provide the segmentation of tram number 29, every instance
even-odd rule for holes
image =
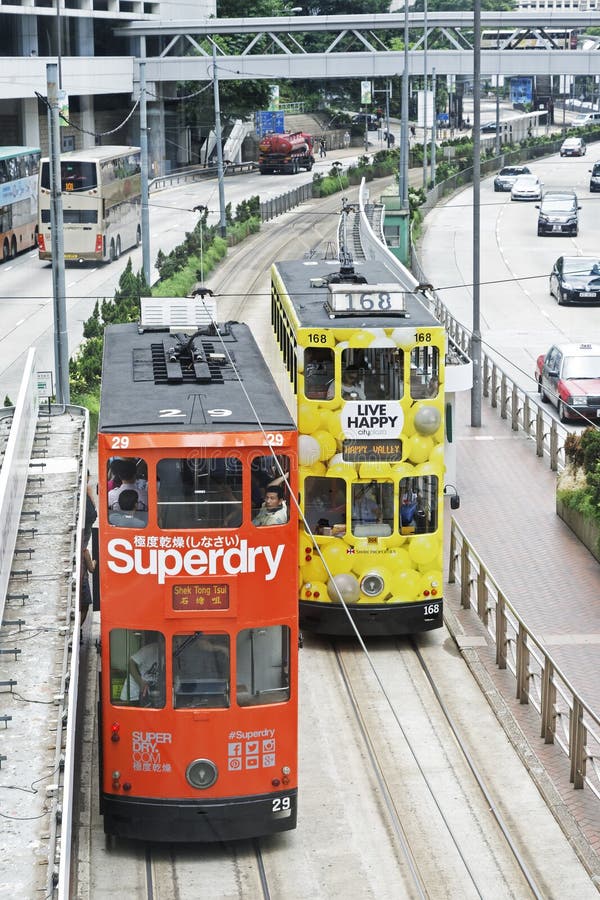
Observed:
[[[277,814],[281,816],[285,816],[290,814],[292,806],[291,797],[287,796],[274,798],[272,800],[272,813]]]
[[[272,446],[279,446],[283,445],[283,435],[280,433],[276,433],[266,432],[266,439],[268,444]]]

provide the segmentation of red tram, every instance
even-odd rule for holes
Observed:
[[[295,828],[297,811],[297,516],[289,498],[296,493],[297,431],[247,326],[233,323],[175,334],[161,324],[149,327],[143,323],[118,325],[106,328],[98,444],[100,480],[99,513],[101,619],[100,732],[100,806],[106,834],[157,841],[214,841],[253,837]]]

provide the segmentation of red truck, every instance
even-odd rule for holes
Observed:
[[[259,144],[259,170],[261,174],[295,174],[302,168],[310,171],[314,163],[313,146],[312,136],[303,132],[293,133],[271,133],[264,135]]]

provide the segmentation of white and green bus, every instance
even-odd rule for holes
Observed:
[[[63,216],[64,260],[85,261],[112,261],[119,258],[123,250],[141,244],[141,156],[139,148],[124,146],[100,146],[86,150],[63,153],[60,157]],[[39,214],[38,227],[39,259],[48,260],[52,258],[50,213],[51,203],[49,159],[41,160],[38,199]]]
[[[14,257],[19,252],[36,247],[37,219],[37,181],[40,158],[40,148],[18,146],[8,146],[0,148],[0,259],[6,260]]]

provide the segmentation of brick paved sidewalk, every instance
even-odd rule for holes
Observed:
[[[541,641],[570,682],[592,708],[600,711],[600,565],[555,514],[555,476],[546,462],[536,456],[534,443],[522,433],[516,433],[484,399],[480,429],[470,427],[470,398],[467,391],[458,399],[456,422],[458,488],[461,498],[461,509],[452,513],[508,600],[515,607],[531,631]],[[475,613],[461,609],[457,585],[448,585],[445,592],[449,618],[459,632],[457,640],[491,701],[496,690],[497,713],[501,719],[510,711],[515,724],[515,736],[521,729],[529,746],[523,740],[522,755],[550,804],[562,814],[562,824],[582,853],[586,853],[578,828],[589,845],[588,861],[600,885],[600,809],[588,788],[575,791],[569,780],[569,762],[558,747],[542,743],[538,714],[516,701],[514,676],[496,669],[495,654]],[[446,530],[448,542],[450,519],[447,515]]]

